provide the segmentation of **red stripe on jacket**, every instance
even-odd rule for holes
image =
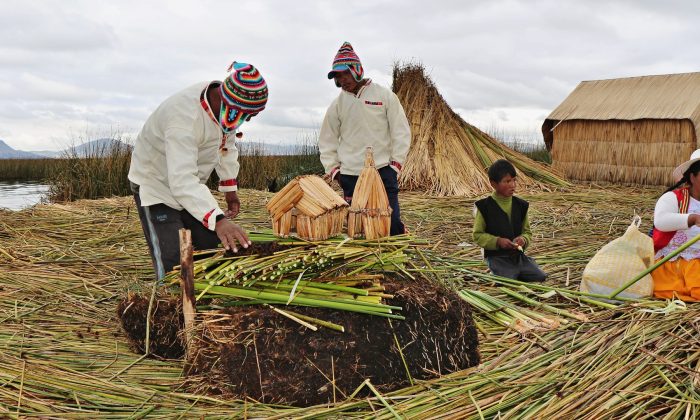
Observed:
[[[668,245],[677,231],[666,232],[658,230],[654,227],[652,231],[652,237],[654,245],[654,251],[656,252]],[[679,206],[679,214],[687,214],[689,205],[689,188],[682,188],[673,191],[677,198]]]
[[[223,186],[221,187],[228,186],[237,186],[237,180],[235,179],[231,179],[227,180],[224,180],[219,182],[219,186]]]
[[[209,226],[209,222],[208,221],[213,212],[215,212],[216,209],[212,209],[207,213],[205,215],[202,222],[203,222],[203,224],[208,230]]]

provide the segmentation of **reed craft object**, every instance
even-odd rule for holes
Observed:
[[[375,166],[372,147],[367,147],[364,167],[360,174],[354,190],[352,202],[348,215],[348,236],[355,238],[363,236],[370,240],[386,237],[390,235],[391,215],[392,210],[389,204],[388,197],[380,175]]]
[[[287,237],[294,232],[298,238],[313,241],[324,240],[342,233],[348,205],[322,178],[314,175],[308,175],[295,178],[269,200],[266,207],[272,219],[273,234],[277,237]]]

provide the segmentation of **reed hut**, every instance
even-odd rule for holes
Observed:
[[[581,82],[574,90],[544,121],[542,128],[545,143],[552,155],[553,167],[572,179],[587,181],[599,181],[628,184],[665,185],[672,183],[671,174],[673,169],[699,147],[698,134],[700,119],[700,72],[690,73],[647,76]]]
[[[341,234],[347,213],[348,204],[321,178],[315,175],[308,175],[295,178],[269,200],[266,207],[272,219],[273,232],[276,236],[287,237],[294,231],[299,238],[313,241],[326,239]]]
[[[486,169],[497,159],[508,159],[519,170],[518,177],[520,187],[529,190],[549,190],[570,185],[567,181],[548,167],[509,148],[464,120],[450,108],[420,64],[396,64],[393,69],[393,90],[400,99],[411,127],[412,136],[411,145],[400,179],[401,189],[423,191],[436,196],[477,196],[491,191]]]

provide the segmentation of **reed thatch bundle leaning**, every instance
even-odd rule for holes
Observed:
[[[363,236],[367,239],[376,239],[389,236],[391,223],[391,209],[383,182],[375,166],[372,147],[367,147],[364,167],[359,176],[354,190],[353,197],[348,216],[348,237],[359,237]]]
[[[570,185],[564,178],[551,169],[507,147],[464,120],[450,108],[420,64],[396,64],[393,70],[393,90],[400,99],[411,127],[412,137],[411,146],[399,180],[402,189],[424,191],[432,195],[445,196],[474,196],[490,192],[491,188],[485,170],[497,159],[508,159],[519,171],[518,181],[525,189],[546,190]]]

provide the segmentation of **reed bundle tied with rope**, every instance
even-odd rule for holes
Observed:
[[[294,231],[299,238],[313,241],[326,239],[341,234],[347,211],[348,204],[340,197],[319,177],[312,174],[295,178],[269,200],[266,207],[272,219],[273,232],[276,236],[287,237]]]
[[[348,237],[359,237],[363,236],[367,239],[376,239],[389,236],[391,223],[391,209],[386,191],[380,175],[375,166],[372,147],[367,147],[364,167],[359,176],[354,190],[352,202],[348,215]]]
[[[519,184],[527,190],[547,190],[571,186],[561,175],[549,168],[509,148],[465,121],[450,108],[420,64],[397,64],[393,68],[393,90],[399,98],[403,106],[411,128],[412,137],[410,149],[400,177],[400,188],[407,190],[417,190],[440,196],[475,196],[492,191],[485,170],[497,159],[508,159],[518,170]]]

